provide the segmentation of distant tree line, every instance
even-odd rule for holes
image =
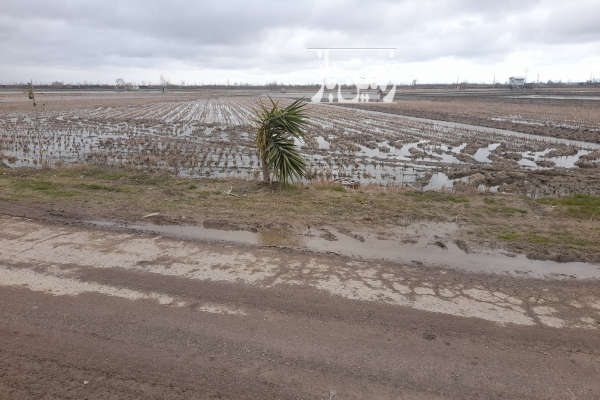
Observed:
[[[72,90],[76,89],[99,90],[113,90],[122,88],[148,90],[162,90],[166,88],[174,90],[217,89],[238,89],[279,91],[308,90],[316,90],[320,88],[321,84],[296,84],[270,83],[259,85],[245,83],[225,84],[176,84],[168,82],[163,82],[155,84],[144,84],[122,83],[120,79],[117,84],[68,83],[56,82],[49,84],[36,84],[36,90]],[[397,89],[477,89],[510,88],[509,83],[479,83],[461,82],[448,84],[396,84]],[[525,88],[558,88],[581,87],[600,87],[600,80],[589,80],[584,82],[562,82],[558,81],[536,82],[529,82],[525,83]],[[28,90],[29,81],[21,83],[0,84],[0,89],[15,89]],[[355,86],[342,83],[341,89],[352,90]]]

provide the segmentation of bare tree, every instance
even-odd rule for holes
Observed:
[[[169,81],[161,74],[160,77],[160,82],[162,90],[162,93],[166,93]]]
[[[32,102],[33,109],[34,113],[33,126],[33,132],[37,140],[39,155],[39,164],[41,167],[43,163],[44,147],[43,149],[42,134],[40,128],[40,126],[37,109],[37,103],[35,97],[35,93],[32,81],[28,85],[27,96]]]
[[[36,107],[37,104],[35,100],[35,95],[33,85],[31,80],[30,83],[28,85],[28,98],[33,101],[32,102],[33,107]]]

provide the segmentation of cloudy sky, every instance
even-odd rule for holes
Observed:
[[[600,0],[395,0],[317,0],[313,1],[225,0],[214,1],[152,0],[0,0],[0,82],[52,82],[113,82],[118,78],[138,82],[158,82],[161,74],[174,83],[278,82],[289,83],[320,82],[323,78],[347,82],[360,80],[406,82],[450,82],[461,81],[478,82],[505,81],[510,75],[526,76],[529,81],[600,79]],[[311,50],[324,47],[337,48],[391,48],[395,50]]]

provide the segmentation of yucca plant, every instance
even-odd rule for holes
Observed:
[[[263,102],[258,102],[258,108],[254,110],[255,114],[254,122],[256,131],[256,144],[258,155],[262,165],[264,183],[270,183],[271,173],[275,176],[279,182],[285,184],[293,179],[305,176],[306,168],[305,162],[295,146],[294,138],[303,139],[305,135],[304,129],[308,123],[305,108],[306,104],[303,99],[298,99],[283,109],[278,103],[269,98],[271,104],[266,106]]]

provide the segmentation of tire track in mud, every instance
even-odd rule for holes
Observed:
[[[5,285],[18,285],[52,294],[75,295],[84,292],[93,292],[133,299],[154,299],[163,304],[187,303],[185,299],[176,299],[177,293],[163,299],[160,291],[140,291],[127,285],[116,287],[78,280],[76,276],[84,270],[102,271],[121,270],[196,281],[224,282],[267,288],[282,286],[308,287],[351,300],[375,302],[461,317],[472,317],[503,324],[596,329],[600,318],[600,299],[592,281],[561,282],[503,277],[499,278],[430,268],[419,268],[383,262],[373,262],[281,249],[186,242],[155,236],[47,225],[19,218],[2,216],[0,220],[8,233],[0,236],[0,276]],[[15,270],[13,264],[32,266]]]
[[[579,316],[600,315],[596,284],[588,281],[547,281],[462,274],[450,271],[362,261],[285,249],[177,241],[158,236],[46,224],[23,218],[0,216],[0,310],[3,316],[0,333],[0,398],[175,399],[221,398],[278,399],[360,399],[406,399],[421,400],[501,398],[536,399],[597,398],[600,393],[598,335],[587,326],[577,326]],[[555,322],[541,317],[556,317],[567,329],[550,328]]]

